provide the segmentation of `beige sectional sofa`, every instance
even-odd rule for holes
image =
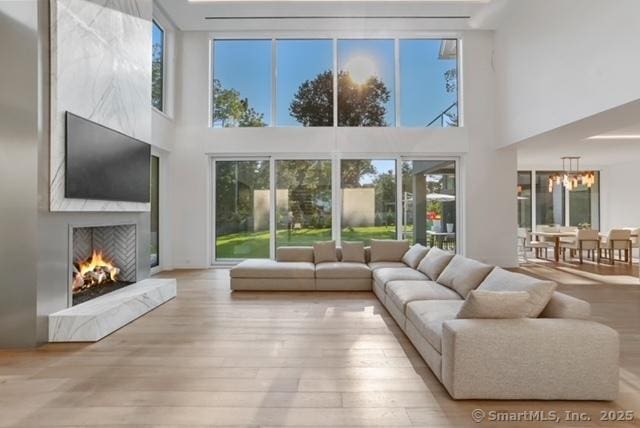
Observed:
[[[337,248],[336,261],[315,263],[313,247],[278,248],[276,260],[250,260],[242,262],[231,270],[231,289],[236,290],[372,290],[408,337],[436,376],[454,399],[614,400],[618,391],[619,341],[617,331],[590,320],[590,305],[586,302],[555,291],[556,284],[488,265],[434,248],[430,249],[417,245],[410,248],[399,241],[374,241],[365,254],[364,263],[341,261],[341,252]],[[487,310],[485,299],[497,297],[519,298],[521,317],[505,317],[498,308],[494,319],[489,305],[489,314],[460,318],[458,313],[476,309]]]

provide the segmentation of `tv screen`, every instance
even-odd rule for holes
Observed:
[[[150,202],[150,145],[99,124],[67,112],[66,117],[66,184],[65,197],[70,198],[137,202]]]

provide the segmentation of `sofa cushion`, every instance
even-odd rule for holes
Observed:
[[[408,303],[418,300],[461,300],[460,296],[454,291],[435,282],[426,280],[427,281],[391,281],[386,284],[385,291],[387,297],[387,301],[391,301],[398,309],[404,313]]]
[[[371,279],[371,271],[367,265],[363,263],[343,262],[324,262],[316,264],[316,278],[326,278],[347,279],[364,278]]]
[[[526,291],[494,291],[472,290],[468,296],[456,317],[460,319],[506,319],[523,318],[527,317],[529,311],[529,307],[528,303],[529,295]]]
[[[349,242],[343,241],[341,250],[342,254],[341,260],[344,262],[348,262],[365,263],[365,252],[364,243],[360,242]]]
[[[541,280],[522,274],[507,271],[497,266],[484,280],[478,288],[478,290],[497,291],[527,291],[530,296],[528,303],[529,307],[528,316],[533,318],[538,317],[543,310],[547,305],[557,286],[556,282]]]
[[[336,262],[338,261],[335,241],[321,241],[313,244],[314,258],[315,263],[332,262]]]
[[[464,302],[463,300],[424,300],[420,301],[414,301],[409,303],[406,310],[407,318],[416,328],[429,344],[435,348],[438,352],[442,353],[442,326],[444,321],[453,320],[456,316]]]
[[[387,261],[396,262],[402,261],[402,258],[409,248],[409,244],[408,241],[400,240],[378,240],[374,239],[371,243],[371,262]]]
[[[416,244],[411,246],[409,250],[402,256],[402,261],[410,267],[416,269],[421,260],[422,260],[429,250],[428,248],[420,244]]]
[[[425,275],[418,271],[410,268],[406,266],[398,268],[383,268],[377,269],[373,271],[373,276],[374,280],[380,284],[385,284],[391,281],[402,280],[406,280],[423,281],[428,279]]]
[[[586,319],[590,319],[591,310],[590,303],[557,291],[553,293],[551,298],[539,317],[544,318]]]
[[[402,262],[371,262],[367,264],[371,270],[374,271],[378,269],[385,268],[405,268],[408,266]]]
[[[280,262],[305,262],[314,263],[314,254],[313,247],[309,246],[291,246],[289,247],[281,247],[277,248],[276,253],[276,260]]]
[[[478,287],[493,268],[493,266],[487,265],[477,261],[456,254],[437,279],[437,282],[454,290],[464,298],[466,298],[470,291]]]
[[[280,262],[272,260],[260,259],[254,259],[250,260],[245,260],[231,269],[230,274],[232,278],[315,278],[315,264],[307,262]]]
[[[433,246],[419,264],[417,269],[426,275],[430,279],[434,281],[436,280],[454,256],[454,254],[445,251]]]

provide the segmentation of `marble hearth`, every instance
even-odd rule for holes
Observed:
[[[177,292],[175,279],[151,279],[141,281],[92,300],[49,315],[49,342],[94,342],[99,340],[171,299],[175,297]]]

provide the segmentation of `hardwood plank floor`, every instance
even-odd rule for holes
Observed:
[[[588,412],[592,421],[546,423],[550,426],[639,426],[640,413],[640,288],[636,268],[620,267],[611,268],[537,262],[524,265],[520,270],[559,281],[561,290],[593,303],[594,318],[616,328],[622,335],[621,395],[616,402],[453,401],[383,307],[372,293],[248,292],[230,293],[228,270],[175,271],[160,276],[178,277],[178,297],[95,344],[50,344],[28,351],[0,351],[0,427],[72,426],[139,426],[354,427],[377,426],[471,427],[481,425],[473,422],[470,414],[475,408],[486,411],[557,411],[563,417],[565,411]],[[600,410],[635,410],[635,422],[600,422]],[[508,427],[528,427],[540,425],[534,422],[505,422],[493,424]]]

